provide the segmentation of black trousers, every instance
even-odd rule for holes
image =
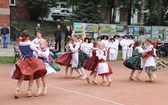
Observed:
[[[61,40],[56,40],[55,43],[56,41],[55,48],[57,51],[57,44],[58,46],[58,51],[61,51]]]

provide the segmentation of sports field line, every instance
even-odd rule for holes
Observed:
[[[110,103],[114,105],[124,105],[124,104],[113,101],[101,98],[90,95],[82,93],[75,91],[74,91],[67,89],[55,86],[48,84],[47,83],[48,86],[53,88],[57,89],[71,93],[72,93],[80,95],[91,98],[102,101]]]
[[[74,80],[65,82],[52,83],[48,83],[53,85],[64,84],[73,83],[77,82],[81,82],[83,80]],[[131,76],[129,75],[122,75],[120,76],[112,76],[111,79],[122,78]],[[168,72],[168,71],[160,71],[162,72],[157,72],[157,74],[162,74]],[[146,74],[141,74],[141,76],[148,75]],[[98,81],[100,79],[99,77]]]

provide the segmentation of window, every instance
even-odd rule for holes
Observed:
[[[66,10],[66,13],[70,13],[70,11],[68,10]]]
[[[65,4],[61,4],[61,8],[65,8],[67,6]]]
[[[10,6],[16,6],[16,0],[10,0]]]

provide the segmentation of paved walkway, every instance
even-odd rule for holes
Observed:
[[[13,47],[15,46],[14,43],[9,44],[8,48],[3,48],[3,44],[1,43],[0,43],[0,56],[14,56],[14,48]]]
[[[0,56],[14,56],[14,46],[16,46],[16,42],[11,42],[8,46],[8,48],[3,48],[3,44],[1,42],[0,45]],[[59,52],[58,54],[64,54],[64,52]],[[62,50],[63,51],[63,47]]]

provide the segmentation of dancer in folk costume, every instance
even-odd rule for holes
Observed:
[[[80,46],[82,42],[80,39],[81,38],[77,35],[73,35],[74,45],[75,46],[70,45],[70,49],[73,54],[72,55],[71,63],[71,67],[76,70],[79,74],[78,78],[82,76],[83,74],[83,79],[82,77],[83,80],[87,78],[85,71],[83,68],[83,67],[85,64],[87,59],[89,59],[89,56],[85,53],[81,51],[80,50]]]
[[[133,47],[135,42],[134,41],[134,36],[130,35],[128,36],[129,40],[128,38],[128,45],[129,43],[127,54],[127,58],[130,58],[132,56],[133,52]]]
[[[115,35],[114,37],[116,45],[116,51],[114,55],[115,60],[117,60],[119,47],[120,42],[119,38],[120,36],[119,35]]]
[[[99,60],[97,56],[96,57],[96,52],[99,48],[99,43],[97,42],[93,42],[92,55],[90,58],[90,59],[87,60],[85,65],[84,68],[85,69],[89,71],[91,71],[91,72],[87,78],[86,78],[88,83],[90,84],[90,80],[92,80],[92,84],[93,82],[96,86],[97,85],[97,81],[96,78],[97,74],[97,70],[96,67],[97,69],[98,60]],[[92,77],[93,75],[93,79]]]
[[[49,52],[50,54],[49,48],[47,48],[47,41],[45,39],[41,39],[40,42],[39,41],[41,51],[38,53],[38,58],[40,59],[45,63],[47,72],[46,75],[46,76],[53,73],[56,73],[56,70],[49,65],[49,55],[50,57]],[[43,96],[47,94],[47,89],[45,76],[43,76],[42,78],[41,76],[41,80],[43,85],[43,95],[42,93]],[[40,78],[39,78],[37,79],[36,80],[37,88],[37,92],[35,96],[37,97],[41,94],[42,90],[41,92],[40,82]],[[57,71],[59,71],[59,68],[57,67],[58,68]]]
[[[95,39],[94,38],[90,38],[89,41],[89,45],[91,49],[90,48],[90,52],[91,52],[89,56],[91,57],[92,55],[93,44],[95,41]]]
[[[154,57],[156,65],[156,67],[158,70],[166,67],[167,65],[168,67],[168,62],[164,60],[157,56],[156,51],[156,45],[155,41],[157,40],[154,39],[152,44],[154,48],[154,52],[156,56]]]
[[[36,34],[37,34],[35,39],[33,40],[32,41],[32,42],[37,49],[40,49],[40,47],[39,43],[41,39],[44,39],[43,33],[41,31],[37,31]]]
[[[102,41],[105,45],[105,48],[108,52],[108,46],[109,48],[108,44],[109,46],[108,36],[102,36],[102,38],[101,43]]]
[[[110,86],[112,82],[109,76],[109,75],[113,74],[112,68],[110,66],[107,62],[106,57],[107,59],[107,52],[105,48],[105,44],[104,43],[100,43],[100,49],[96,51],[96,55],[98,58],[99,59],[97,67],[98,75],[102,77],[103,81],[101,84],[101,85],[105,83],[106,83],[105,78],[106,77],[108,81],[108,86]]]
[[[16,99],[19,98],[19,93],[20,87],[22,83],[23,80],[29,80],[29,85],[27,93],[27,96],[30,97],[32,96],[32,92],[31,94],[32,89],[33,79],[36,79],[42,77],[47,73],[46,68],[46,66],[44,62],[37,58],[33,56],[33,51],[36,51],[34,52],[39,53],[38,49],[37,49],[29,39],[29,33],[27,31],[23,31],[23,32],[20,38],[19,39],[19,49],[21,53],[21,58],[17,61],[13,67],[11,74],[13,79],[18,79],[17,85],[15,91],[14,96]]]
[[[88,56],[90,55],[91,47],[89,43],[89,38],[85,38],[83,43],[81,44],[81,48],[80,46],[81,51],[85,52]]]
[[[97,36],[97,42],[101,42],[102,38],[100,35],[98,38]]]
[[[138,71],[136,77],[134,78],[138,80],[139,81],[140,81],[139,77],[143,69],[143,65],[142,54],[144,51],[142,47],[142,43],[140,41],[136,41],[134,45],[134,49],[135,48],[133,53],[132,57],[131,57],[124,62],[123,64],[128,68],[132,70],[129,78],[132,82],[133,79],[134,81],[133,76],[136,70]]]
[[[127,53],[128,49],[128,45],[129,46],[127,38],[127,35],[124,35],[122,41],[121,39],[120,44],[122,47],[122,59],[125,60],[126,60],[126,56],[128,52]]]
[[[115,59],[115,55],[118,49],[117,48],[118,46],[116,42],[115,44],[115,39],[114,38],[110,38],[109,49],[109,59],[110,61],[114,61]]]
[[[144,66],[145,70],[149,77],[149,80],[145,81],[148,82],[154,82],[156,78],[156,75],[153,73],[159,69],[156,68],[156,64],[154,59],[155,55],[154,48],[152,44],[152,41],[150,39],[146,39],[145,42],[145,43],[147,47],[144,51],[143,56],[144,62]]]
[[[70,64],[72,57],[72,53],[70,49],[70,46],[74,46],[71,44],[73,44],[73,40],[72,37],[68,36],[67,39],[67,43],[65,47],[66,51],[66,53],[56,60],[56,64],[57,63],[61,65],[66,66],[65,69],[65,77],[68,78],[68,77],[73,78],[72,73],[73,73],[73,69],[71,69],[70,74],[69,76],[68,74],[68,70],[70,66],[71,68],[71,64]]]

